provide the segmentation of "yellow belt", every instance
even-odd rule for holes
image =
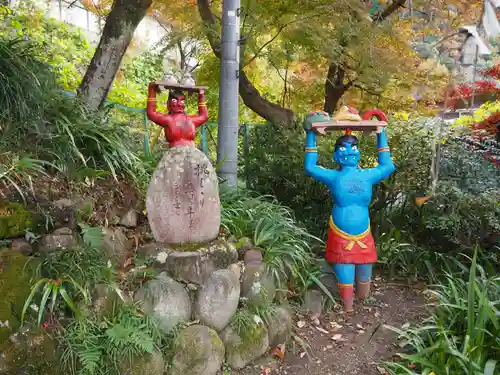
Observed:
[[[356,243],[361,249],[367,249],[367,246],[361,241],[369,235],[370,231],[370,225],[366,231],[359,235],[351,235],[342,231],[335,225],[331,216],[330,215],[329,223],[330,227],[335,234],[344,239],[350,241],[344,249],[350,252]]]

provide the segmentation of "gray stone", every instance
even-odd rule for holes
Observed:
[[[225,348],[223,343],[215,331],[207,327],[200,325],[192,325],[181,332],[178,337],[170,375],[215,375],[220,369],[224,360]]]
[[[238,263],[232,263],[234,264],[230,264],[227,268],[229,270],[233,273],[238,280],[240,280],[242,271],[242,268],[240,264]]]
[[[173,245],[169,246],[159,244],[153,245],[149,245],[138,250],[139,255],[152,260],[155,268],[165,271],[175,280],[194,284],[203,285],[206,279],[216,270],[226,268],[237,261],[237,252],[233,245],[223,240],[217,240],[207,244],[194,245],[188,244],[182,247]]]
[[[190,321],[191,315],[191,302],[188,294],[183,285],[163,274],[157,278],[147,282],[135,293],[135,299],[141,302],[142,308],[146,314],[150,314],[156,317],[159,321],[162,330],[166,333],[170,332],[178,323]]]
[[[101,248],[105,252],[107,256],[113,263],[121,265],[127,260],[128,256],[128,240],[125,234],[121,228],[111,228],[103,228],[103,235]]]
[[[276,284],[271,273],[267,272],[265,264],[258,266],[247,266],[243,273],[241,281],[241,296],[247,298],[249,305],[261,305],[270,303],[273,301],[276,294]]]
[[[320,315],[322,311],[324,301],[323,294],[321,291],[314,289],[310,289],[306,291],[305,296],[305,307],[306,311],[313,315]]]
[[[212,273],[199,292],[197,300],[195,304],[195,310],[196,318],[199,319],[200,323],[208,326],[218,331],[222,330],[228,325],[237,309],[240,295],[240,285],[239,280],[231,270],[227,269],[222,269]]]
[[[259,266],[262,264],[263,258],[262,253],[260,250],[256,249],[250,249],[245,252],[244,257],[244,262],[246,266]]]
[[[121,217],[120,221],[120,225],[129,228],[133,228],[137,227],[138,219],[138,215],[136,211],[132,209],[126,213],[126,214]]]
[[[51,252],[55,251],[60,250],[70,249],[77,246],[77,241],[74,235],[72,229],[65,227],[56,230],[52,233],[45,236],[41,239],[39,250],[43,252]]]
[[[231,325],[227,326],[221,333],[220,336],[225,345],[226,353],[226,362],[234,369],[241,369],[256,359],[265,354],[268,349],[269,345],[268,333],[267,329],[262,322],[260,323],[256,323],[246,328],[245,332],[236,332]]]
[[[13,240],[12,239],[11,248],[14,252],[15,251],[22,253],[22,254],[27,256],[31,255],[33,251],[33,247],[30,243],[23,239],[18,238]]]
[[[127,364],[128,361],[126,359],[122,362],[120,371],[121,375],[163,375],[165,370],[165,362],[161,352],[155,349],[152,353],[143,355],[143,356],[133,359],[131,363]]]
[[[284,344],[290,339],[293,326],[293,321],[291,313],[287,309],[280,306],[275,309],[275,313],[271,317],[268,325],[269,345],[274,348],[281,344]]]
[[[148,219],[154,237],[157,242],[170,243],[199,243],[213,240],[218,237],[220,226],[220,204],[217,175],[209,160],[204,153],[193,147],[175,147],[166,151],[152,176],[147,193],[146,206]]]

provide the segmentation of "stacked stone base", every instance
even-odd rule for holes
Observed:
[[[158,244],[151,244],[141,248],[138,255],[153,260],[154,267],[161,271],[159,277],[146,283],[135,295],[135,300],[140,302],[145,313],[155,316],[159,321],[164,332],[168,334],[176,327],[183,323],[188,326],[181,330],[177,338],[170,375],[216,375],[224,362],[235,369],[240,369],[267,353],[269,349],[284,343],[290,338],[292,323],[291,313],[283,306],[274,307],[274,314],[265,322],[256,315],[243,331],[235,324],[233,318],[236,313],[245,313],[249,317],[249,311],[241,311],[253,303],[270,303],[274,300],[276,293],[275,283],[271,276],[267,274],[261,262],[253,256],[251,261],[244,264],[238,261],[238,253],[233,245],[223,240],[217,240],[205,245],[192,245],[177,248]],[[245,303],[240,303],[243,296]]]

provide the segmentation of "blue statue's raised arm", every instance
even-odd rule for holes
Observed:
[[[308,115],[305,119],[303,125],[306,132],[305,161],[304,165],[306,174],[318,181],[325,184],[329,184],[333,181],[336,171],[327,169],[317,165],[318,158],[318,154],[316,138],[316,134],[312,129],[312,124],[316,122],[322,122],[327,121],[330,119],[328,114],[323,112],[316,112]]]
[[[384,128],[379,132],[377,132],[378,163],[379,163],[377,167],[369,170],[370,172],[370,178],[372,183],[377,183],[387,178],[395,171],[395,167],[391,157],[387,139]]]
[[[335,172],[334,170],[330,170],[317,165],[318,155],[316,139],[316,134],[312,131],[308,131],[306,136],[305,157],[305,161],[304,165],[306,174],[311,177],[320,182],[327,184],[333,180]]]

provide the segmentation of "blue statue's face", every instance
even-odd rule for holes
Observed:
[[[336,163],[342,167],[345,166],[357,166],[360,159],[360,152],[357,145],[353,145],[352,143],[348,142],[344,142],[339,146],[338,146],[334,152],[334,159]]]

